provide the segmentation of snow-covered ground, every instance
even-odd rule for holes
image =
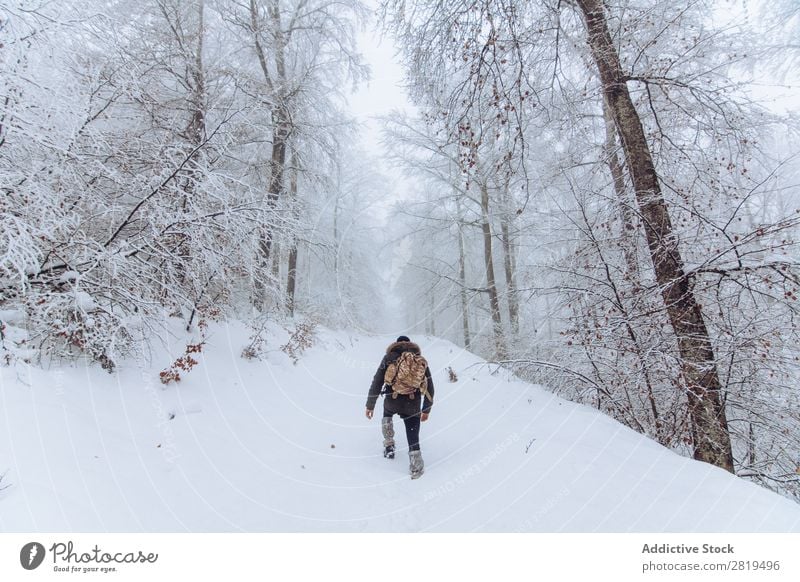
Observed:
[[[205,352],[195,356],[201,363],[178,384],[162,386],[157,375],[171,359],[165,352],[145,371],[129,361],[112,376],[97,367],[72,366],[45,371],[21,364],[0,369],[0,474],[5,473],[0,494],[0,531],[497,531],[639,532],[686,531],[800,531],[800,505],[714,468],[679,456],[589,408],[559,399],[545,390],[483,367],[479,358],[442,339],[415,337],[431,365],[436,385],[436,407],[421,432],[426,473],[420,480],[410,480],[402,423],[397,419],[398,459],[382,458],[379,414],[370,422],[364,416],[365,392],[391,336],[373,337],[320,330],[315,343],[295,364],[273,344],[263,361],[240,358],[249,333],[241,323],[213,325]],[[459,381],[448,383],[446,367],[454,368]]]

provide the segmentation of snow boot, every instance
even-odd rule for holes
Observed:
[[[394,429],[393,424],[393,419],[390,417],[383,417],[381,423],[382,432],[384,439],[383,443],[384,445],[384,457],[388,459],[393,459],[395,456]]]
[[[420,477],[424,472],[424,462],[422,458],[420,450],[413,450],[409,451],[409,455],[410,463],[409,467],[410,471],[411,479],[416,479]]]

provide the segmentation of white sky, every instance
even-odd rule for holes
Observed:
[[[389,210],[396,200],[410,198],[409,189],[413,188],[413,182],[398,169],[388,166],[385,148],[381,143],[381,123],[379,118],[387,116],[394,111],[409,111],[413,109],[404,86],[404,73],[394,40],[390,34],[382,35],[373,19],[357,37],[358,47],[371,71],[370,80],[361,84],[348,98],[351,113],[361,126],[360,140],[369,157],[366,163],[375,163],[379,173],[386,177],[383,198],[375,203],[370,210],[386,222]],[[376,323],[375,332],[392,333],[405,333],[404,314],[395,286],[400,271],[410,259],[409,252],[399,252],[399,247],[392,245],[384,250],[389,253],[382,263],[384,267],[383,278],[385,285],[383,289],[386,310],[381,321]],[[366,0],[365,5],[374,10],[377,6],[377,0]]]
[[[371,79],[367,83],[363,83],[356,92],[352,94],[349,100],[353,114],[365,124],[365,140],[368,145],[375,143],[379,137],[378,127],[373,118],[376,116],[385,115],[396,109],[402,110],[411,108],[407,93],[403,86],[403,72],[392,37],[388,35],[381,37],[380,32],[371,28],[358,36],[359,47],[367,63],[371,69]]]
[[[414,180],[397,168],[390,167],[387,162],[387,152],[381,142],[381,122],[379,118],[387,116],[394,112],[413,112],[414,110],[404,86],[404,72],[393,37],[389,34],[382,35],[373,19],[362,33],[357,36],[358,47],[366,63],[371,69],[370,80],[361,84],[355,92],[351,93],[348,99],[351,115],[356,118],[361,127],[359,138],[369,157],[369,161],[376,164],[378,172],[387,178],[385,205],[378,205],[385,211],[395,200],[413,198],[409,190],[415,188]],[[377,0],[368,0],[365,4],[374,9],[377,5]]]

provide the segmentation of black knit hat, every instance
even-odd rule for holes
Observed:
[[[404,335],[402,335],[398,337],[396,341],[399,342],[409,342],[411,341],[410,338]]]

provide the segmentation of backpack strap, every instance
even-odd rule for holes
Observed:
[[[427,387],[428,381],[427,377],[426,375],[423,379],[422,383],[419,388],[420,391],[423,396],[427,398],[429,402],[433,400],[432,399],[429,394]]]
[[[391,382],[388,385],[393,386],[396,380],[397,376],[398,375],[400,366],[399,365],[399,361],[401,358],[403,354],[401,353],[399,357],[393,362],[391,362],[395,364],[395,372]]]
[[[402,352],[399,357],[394,361],[386,366],[394,364],[395,366],[395,370],[394,375],[391,382],[385,382],[389,389],[386,391],[387,397],[390,392],[392,399],[397,399],[398,394],[393,388],[393,384],[395,383],[397,376],[399,372],[399,360]]]

